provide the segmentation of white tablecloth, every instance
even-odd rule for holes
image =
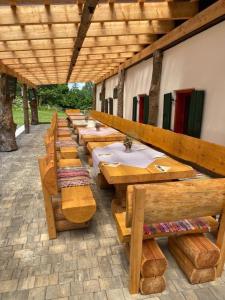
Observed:
[[[157,158],[165,156],[165,154],[161,152],[155,150],[143,144],[139,143],[133,143],[132,147],[131,152],[125,152],[125,147],[122,142],[116,142],[104,147],[98,147],[93,150],[92,154],[93,162],[93,166],[96,174],[100,171],[98,167],[100,162],[104,162],[113,164],[117,163],[130,166],[136,167],[145,168]]]

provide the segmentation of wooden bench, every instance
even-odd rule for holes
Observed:
[[[69,159],[73,159],[78,157],[78,152],[76,144],[73,140],[71,136],[71,134],[68,136],[62,136],[64,135],[59,136],[57,133],[57,113],[54,113],[52,119],[50,128],[47,131],[44,138],[45,144],[46,145],[51,142],[52,139],[54,139],[57,150],[59,150],[61,157],[62,158]],[[57,146],[57,144],[61,144],[60,143],[64,146]],[[74,145],[71,144],[75,143],[74,144]]]
[[[221,176],[225,176],[225,146],[219,145],[196,138],[174,132],[157,127],[128,120],[101,112],[93,111],[91,113],[92,117],[108,126],[112,127],[132,137],[161,150],[176,158],[183,160]]]
[[[50,239],[52,238],[56,238],[57,223],[57,219],[54,213],[54,209],[52,200],[54,196],[59,198],[58,203],[61,203],[56,207],[61,210],[61,215],[69,222],[66,226],[64,230],[72,229],[77,228],[87,227],[88,221],[92,218],[95,213],[96,209],[96,203],[89,185],[81,186],[64,187],[60,189],[58,185],[57,170],[58,167],[63,168],[74,167],[81,167],[81,163],[79,159],[60,159],[57,165],[52,145],[48,145],[48,151],[47,156],[39,159],[39,167],[41,176],[42,186],[45,204],[46,215],[48,226],[49,235]],[[74,223],[72,227],[71,223]]]
[[[174,182],[151,184],[135,185],[127,187],[130,194],[128,198],[129,204],[127,205],[126,212],[116,213],[116,221],[119,237],[122,242],[128,242],[130,245],[130,258],[129,287],[130,293],[138,293],[140,285],[140,279],[141,269],[140,271],[142,252],[142,243],[143,239],[151,239],[159,237],[195,233],[199,233],[208,231],[216,231],[218,228],[218,222],[212,216],[221,214],[221,219],[216,244],[221,251],[221,256],[216,268],[216,275],[218,278],[222,274],[225,258],[225,215],[224,211],[225,199],[225,179],[213,179],[197,180],[181,182]],[[201,228],[197,227],[190,230],[162,232],[149,233],[144,230],[144,224],[150,225],[165,222],[169,222],[189,219],[193,220],[200,217],[201,222],[206,225]]]

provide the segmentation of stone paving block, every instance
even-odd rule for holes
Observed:
[[[18,291],[5,293],[1,294],[1,298],[0,299],[3,300],[24,300],[28,299],[29,290],[25,290],[21,291]]]
[[[52,299],[65,297],[69,297],[70,295],[70,284],[63,284],[59,285],[53,286],[48,286],[46,292],[46,299]]]
[[[75,281],[77,282],[72,282],[71,285],[71,295],[73,296],[77,296],[84,293],[84,291],[82,282],[81,282]]]
[[[46,291],[46,287],[36,287],[38,288],[34,288],[30,290],[29,291],[28,300],[43,300],[45,299]]]
[[[196,293],[194,292],[196,291],[191,290],[187,290],[182,293],[186,300],[199,300],[199,299]]]
[[[112,290],[108,290],[106,291],[107,297],[108,300],[125,300],[124,296],[123,291],[122,289],[114,289]]]
[[[18,286],[18,290],[22,290],[31,289],[34,287],[35,278],[34,276],[32,277],[24,278],[19,280]]]
[[[96,300],[101,300],[99,299],[103,300],[107,300],[106,292],[105,291],[101,291],[99,292],[93,293],[93,299]]]
[[[122,288],[123,286],[120,276],[116,276],[114,277],[104,278],[100,278],[99,281],[101,289],[101,290],[105,290],[112,289]]]
[[[12,280],[5,280],[0,282],[0,293],[3,293],[16,290],[18,284],[18,280],[14,279]]]
[[[97,279],[93,279],[93,280],[84,281],[83,284],[84,292],[87,293],[91,293],[100,291],[100,287],[99,282]]]
[[[46,275],[36,276],[35,283],[35,287],[39,287],[44,286],[54,285],[58,284],[58,274],[49,274],[51,275]]]
[[[74,281],[75,277],[74,271],[70,271],[70,272],[59,273],[59,281],[60,285],[62,283],[68,283]]]

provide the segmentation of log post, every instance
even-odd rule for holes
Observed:
[[[93,98],[92,102],[93,100],[92,105],[92,109],[95,110],[96,110],[96,91],[97,87],[96,84],[94,84],[93,89],[93,91],[92,100]]]
[[[121,70],[120,69],[118,76],[118,87],[117,85],[118,91],[118,106],[117,115],[122,118],[123,118],[123,101],[124,89],[125,73],[125,69]]]
[[[101,99],[100,97],[101,103],[101,112],[104,112],[104,108],[105,96],[105,79],[102,83],[101,92]]]
[[[161,75],[162,67],[163,53],[158,50],[153,53],[153,68],[151,84],[149,94],[149,109],[148,124],[152,125],[157,126],[158,115],[159,107],[159,95],[160,89]]]
[[[3,152],[11,151],[19,149],[18,148],[16,142],[15,132],[16,130],[16,125],[13,120],[12,105],[13,98],[10,93],[9,88],[9,78],[11,77],[5,74],[0,74],[0,151]],[[12,78],[15,80],[14,84],[16,85],[16,78]]]
[[[32,99],[30,99],[30,103],[31,115],[31,124],[33,125],[37,125],[39,124],[38,113],[38,103],[37,99],[36,90],[34,89],[32,89],[33,95]]]
[[[23,84],[23,103],[24,119],[25,132],[27,135],[30,131],[29,124],[29,109],[28,102],[27,89],[27,85],[25,84]]]

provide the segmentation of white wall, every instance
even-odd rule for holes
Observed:
[[[106,80],[105,85],[106,89],[105,93],[105,97],[106,99],[111,97],[112,99],[113,97],[113,89],[117,86],[118,82],[118,75],[114,75],[116,76],[110,77],[110,78]],[[117,99],[113,99],[113,115],[117,115],[117,103],[118,103]]]
[[[201,138],[219,144],[225,145],[225,21],[191,38],[164,52],[161,84],[159,117],[158,122],[158,126],[162,127],[163,107],[163,94],[179,89],[193,88],[207,91],[206,92],[205,105],[204,109]]]
[[[151,82],[152,72],[152,58],[149,59],[144,61],[130,68],[126,71],[124,89],[124,118],[128,119],[132,119],[132,117],[133,97],[138,95],[139,94],[148,94],[149,92]]]

